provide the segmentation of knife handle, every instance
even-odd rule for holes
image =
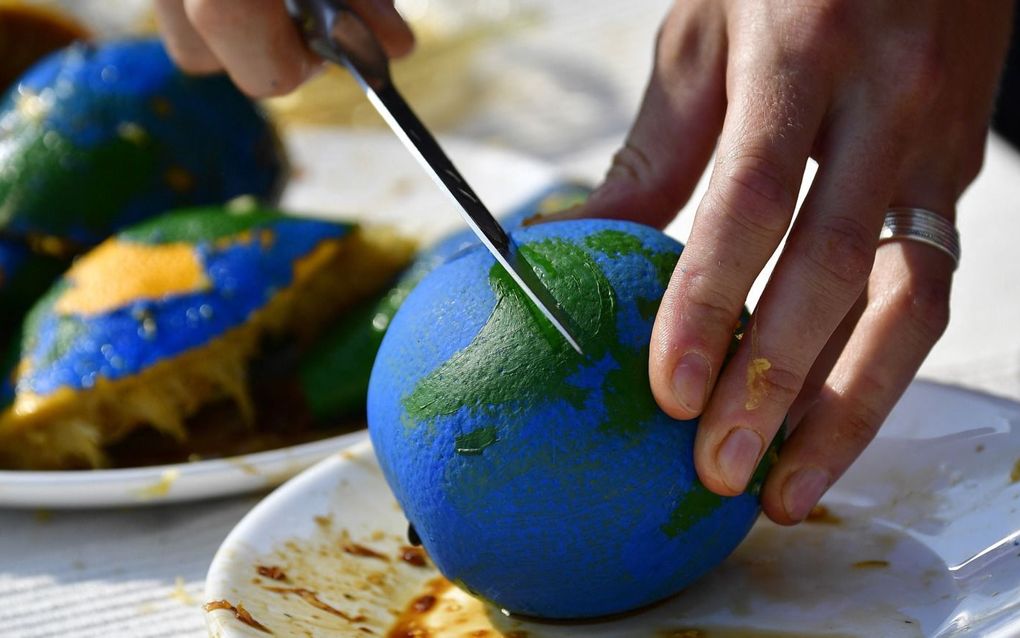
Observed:
[[[391,84],[388,57],[375,35],[358,15],[343,0],[285,0],[286,8],[312,51],[326,59],[347,67],[358,80],[379,91]]]

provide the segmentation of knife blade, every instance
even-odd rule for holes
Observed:
[[[439,144],[397,90],[390,76],[388,58],[371,30],[345,3],[335,0],[286,0],[286,6],[310,48],[325,59],[346,68],[364,90],[369,100],[401,141],[430,176],[451,199],[473,232],[541,313],[576,352],[583,355],[583,351],[575,335],[577,331],[574,323],[541,280],[515,244],[454,165]]]

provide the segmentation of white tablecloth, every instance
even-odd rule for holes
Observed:
[[[204,573],[217,547],[235,523],[257,502],[258,495],[185,505],[102,511],[48,512],[0,510],[0,636],[204,636],[201,605]],[[574,0],[537,5],[538,17],[530,26],[503,34],[478,52],[477,82],[486,88],[480,107],[450,132],[519,150],[552,162],[581,177],[596,181],[625,132],[648,74],[655,29],[668,4],[666,0],[619,2]],[[957,276],[953,304],[953,324],[922,370],[921,375],[1020,398],[1020,261],[1015,245],[1020,233],[1020,157],[1000,141],[991,140],[985,172],[963,200],[960,213],[964,258]],[[682,218],[674,228],[681,234],[690,223]],[[493,11],[514,3],[490,1]]]

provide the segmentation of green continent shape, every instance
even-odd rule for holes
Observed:
[[[599,362],[608,355],[617,365],[607,373],[602,392],[607,413],[599,429],[611,433],[633,433],[657,410],[645,375],[633,375],[633,370],[645,370],[648,348],[630,349],[619,343],[616,324],[616,293],[592,257],[583,248],[559,239],[549,239],[522,245],[520,251],[573,320],[586,354],[582,360],[532,305],[498,264],[489,269],[489,282],[497,301],[492,314],[472,342],[419,382],[403,402],[406,417],[413,423],[432,423],[437,417],[452,414],[465,407],[481,417],[496,417],[505,404],[514,403],[524,407],[559,399],[580,410],[590,390],[573,385],[566,380],[586,362]],[[605,231],[588,236],[587,246],[610,256],[631,253],[649,256],[659,276],[668,276],[676,260],[676,254],[650,252],[639,242],[623,242],[618,231]],[[494,361],[513,361],[513,368],[499,368],[492,365]]]
[[[693,486],[691,490],[682,497],[666,523],[660,527],[667,536],[674,537],[689,530],[693,525],[707,517],[727,499],[711,492],[698,481]],[[785,437],[785,422],[776,435],[751,478],[745,492],[755,496],[759,496],[769,470],[778,459],[778,450]]]
[[[639,237],[619,230],[604,230],[593,234],[586,238],[585,242],[587,246],[609,256],[620,255],[639,254],[654,265],[659,278],[659,284],[665,288],[669,282],[678,259],[678,255],[674,253],[652,251],[645,247]],[[657,310],[658,300],[654,300]]]
[[[498,434],[495,426],[483,426],[465,434],[457,436],[455,440],[456,452],[463,455],[476,455],[481,454],[484,449],[498,442]]]
[[[46,128],[45,124],[23,118],[5,135],[1,149],[9,154],[9,160],[0,169],[0,228],[6,227],[12,219],[31,219],[46,235],[65,236],[73,227],[81,226],[104,235],[108,233],[115,216],[138,194],[149,190],[160,176],[156,175],[158,149],[150,136],[118,137],[95,147],[80,149],[55,130]]]
[[[276,210],[260,208],[250,209],[231,214],[222,214],[225,208],[212,206],[192,208],[172,212],[135,225],[119,234],[119,238],[126,241],[154,245],[180,243],[194,244],[234,236],[249,230],[269,225],[286,217]]]
[[[661,526],[662,531],[671,538],[688,530],[695,524],[704,519],[720,505],[724,502],[724,497],[711,492],[699,482],[695,482],[687,493],[683,495],[666,523]]]

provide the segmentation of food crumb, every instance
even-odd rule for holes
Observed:
[[[216,610],[227,610],[232,612],[237,620],[251,627],[268,634],[273,634],[270,630],[253,618],[251,614],[239,602],[236,606],[225,600],[214,600],[203,605],[203,609],[206,613]]]
[[[170,598],[184,605],[189,606],[197,604],[197,600],[192,597],[187,591],[185,581],[183,577],[177,576],[174,583],[174,587],[170,595]]]
[[[771,362],[766,358],[762,357],[758,357],[753,359],[748,363],[746,375],[746,386],[748,397],[744,406],[745,410],[750,411],[757,409],[761,405],[767,394],[767,385],[766,372],[772,367]]]
[[[137,495],[144,500],[148,500],[160,498],[166,496],[170,491],[173,485],[179,477],[180,471],[176,468],[172,468],[164,471],[158,481],[137,491]]]
[[[44,524],[50,522],[52,519],[53,515],[52,511],[44,509],[38,509],[34,511],[34,518],[37,523]]]
[[[985,448],[984,444],[978,444],[975,448],[975,453],[979,453],[983,452]]]
[[[405,546],[401,548],[399,556],[400,560],[413,566],[418,567],[426,567],[427,563],[425,553],[423,549],[416,547]]]
[[[269,566],[257,565],[256,570],[259,575],[278,581],[283,581],[287,580],[287,575],[279,566]]]
[[[436,604],[437,599],[434,595],[426,594],[415,599],[411,605],[411,609],[415,612],[420,613],[424,613],[430,610]]]
[[[1013,484],[1020,482],[1020,458],[1018,458],[1014,464],[1012,469],[1010,473],[1010,483]]]
[[[370,558],[386,561],[388,562],[389,558],[383,554],[365,546],[354,542],[346,542],[341,547],[343,552],[356,556]]]

